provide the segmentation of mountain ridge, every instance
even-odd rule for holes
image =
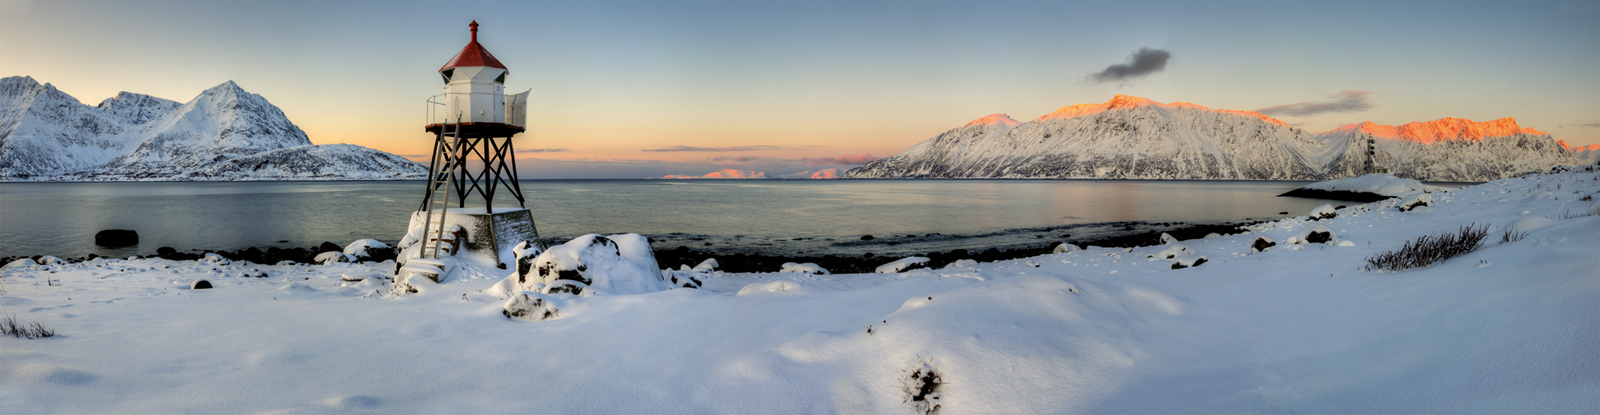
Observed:
[[[174,181],[257,180],[405,180],[426,178],[426,167],[391,154],[355,145],[315,145],[281,110],[259,95],[250,93],[231,80],[208,89],[186,103],[126,91],[90,107],[47,83],[42,84],[28,76],[0,77],[0,181],[86,181],[103,180]]]
[[[1315,135],[1259,112],[1210,108],[1187,102],[1161,103],[1149,99],[1119,94],[1104,103],[1070,105],[1026,123],[1000,122],[1011,119],[1003,114],[988,115],[919,143],[896,156],[879,159],[844,173],[850,178],[1066,178],[1232,180],[1319,180],[1353,176],[1364,170],[1366,139],[1375,141],[1377,162],[1402,177],[1444,181],[1486,181],[1577,162],[1570,151],[1540,130],[1518,126],[1512,117],[1482,122],[1453,118],[1391,126],[1369,123],[1353,124]]]

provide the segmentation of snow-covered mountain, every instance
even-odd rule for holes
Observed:
[[[693,175],[667,175],[659,178],[662,179],[769,179],[765,172],[757,171],[743,171],[735,169],[725,169],[699,176]]]
[[[261,96],[247,92],[231,81],[206,90],[187,104],[126,91],[91,108],[47,83],[42,85],[30,77],[0,78],[0,180],[373,180],[426,178],[426,167],[392,154],[353,145],[313,145],[305,134],[278,109]]]
[[[1488,181],[1525,173],[1546,171],[1555,166],[1579,163],[1564,145],[1551,138],[1550,134],[1531,128],[1520,127],[1512,117],[1480,122],[1455,118],[1444,118],[1438,120],[1391,126],[1367,122],[1344,126],[1318,136],[1330,147],[1342,149],[1330,163],[1328,178],[1359,176],[1362,171],[1366,139],[1374,140],[1376,164],[1387,167],[1395,176],[1430,181]]]
[[[1564,141],[1557,141],[1564,147],[1577,159],[1580,164],[1600,164],[1600,144],[1596,144],[1582,147],[1568,147]]]
[[[797,172],[792,174],[777,176],[781,179],[838,179],[840,174],[839,168],[829,168],[815,171],[814,172],[809,170]]]
[[[1164,104],[1137,97],[1118,95],[1106,103],[1072,105],[1023,124],[1003,114],[989,115],[917,145],[899,155],[874,161],[846,173],[850,177],[1013,178],[1212,179],[1260,179],[1291,180],[1310,179],[1320,174],[1318,166],[1301,156],[1320,143],[1312,136],[1274,119],[1252,112],[1215,110],[1189,103]]]
[[[1398,127],[1355,125],[1316,136],[1256,112],[1213,109],[1185,102],[1165,104],[1133,96],[1117,95],[1109,102],[1068,106],[1024,124],[1002,114],[989,115],[925,141],[896,156],[873,161],[844,174],[854,178],[1047,178],[1316,180],[1359,175],[1364,163],[1365,139],[1371,136],[1380,140],[1378,162],[1399,176],[1425,180],[1484,181],[1576,162],[1549,134],[1516,126],[1512,118],[1480,123],[1450,118]],[[1396,133],[1374,135],[1386,127]]]

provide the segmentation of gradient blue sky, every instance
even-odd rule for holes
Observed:
[[[1216,108],[1249,110],[1326,99],[1345,90],[1369,91],[1370,110],[1277,118],[1315,132],[1362,120],[1394,125],[1453,116],[1481,121],[1509,117],[1574,145],[1600,144],[1600,2],[1206,2],[248,2],[0,2],[0,76],[28,75],[93,104],[124,90],[184,101],[229,79],[275,103],[318,144],[348,142],[408,156],[428,152],[431,137],[422,132],[425,98],[442,91],[436,70],[468,41],[467,22],[480,22],[480,41],[509,68],[508,90],[532,89],[530,132],[516,138],[521,154],[524,177],[633,177],[704,173],[725,167],[782,174],[831,167],[825,160],[846,155],[887,156],[988,113],[1004,113],[1024,122],[1068,105],[1103,101],[1120,92],[1164,102],[1185,101]],[[1086,77],[1147,47],[1172,53],[1166,69],[1125,83],[1092,83]],[[645,151],[677,147],[750,149],[742,151]]]

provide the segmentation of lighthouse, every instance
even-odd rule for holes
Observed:
[[[444,92],[427,98],[424,130],[432,136],[433,150],[429,163],[430,173],[422,203],[411,216],[407,234],[401,241],[400,265],[396,272],[397,288],[413,277],[422,276],[441,283],[461,261],[504,268],[514,259],[512,248],[523,242],[537,242],[538,232],[517,179],[512,138],[526,130],[526,103],[530,90],[514,94],[504,93],[509,70],[478,41],[478,22],[469,23],[471,41],[437,70],[444,85]]]

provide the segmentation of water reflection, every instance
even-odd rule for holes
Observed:
[[[1273,197],[1304,182],[1021,180],[660,181],[632,180],[523,181],[521,185],[542,235],[558,239],[589,233],[693,234],[739,241],[780,238],[855,238],[861,235],[970,235],[1014,229],[1119,221],[1214,223],[1280,216],[1280,210],[1299,215],[1326,201]],[[0,256],[46,254],[61,256],[150,254],[158,247],[236,249],[254,246],[314,246],[326,241],[342,244],[361,238],[397,240],[423,192],[421,182],[240,182],[236,183],[2,183],[0,191]],[[134,229],[140,233],[141,245],[113,250],[92,246],[92,235],[102,229]]]

